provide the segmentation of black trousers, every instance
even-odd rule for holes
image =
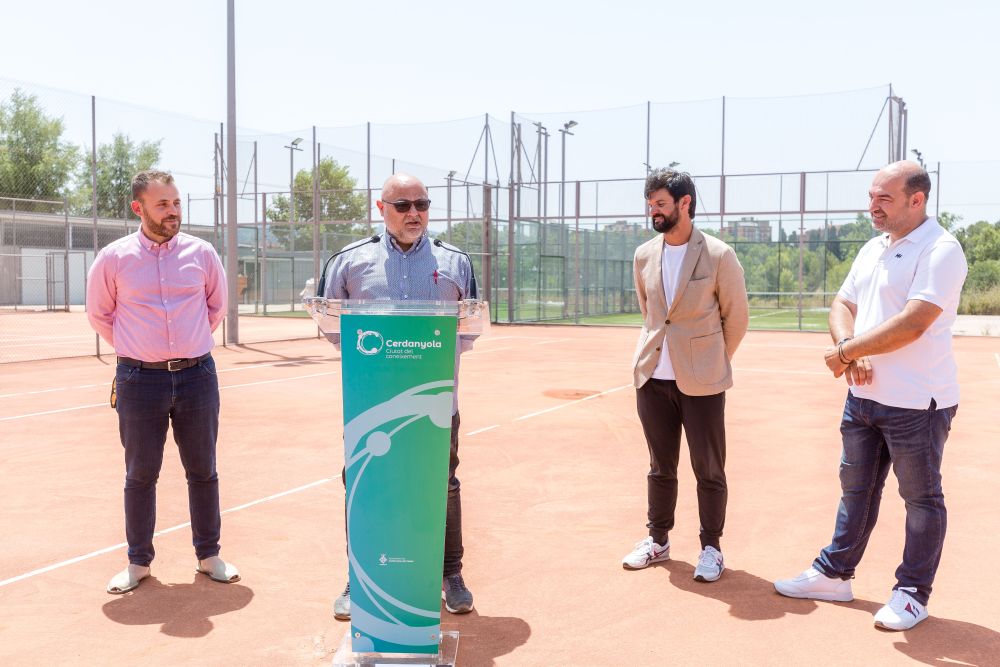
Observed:
[[[703,396],[688,396],[679,390],[675,381],[651,379],[637,390],[637,409],[650,452],[650,469],[647,477],[648,493],[648,533],[659,544],[665,544],[674,525],[678,489],[677,474],[682,426],[687,440],[692,466],[697,482],[701,545],[719,548],[725,520],[728,493],[725,472],[726,443],[724,417],[725,393]]]
[[[446,510],[445,542],[444,549],[443,576],[447,576],[461,572],[464,549],[462,537],[460,482],[456,475],[456,471],[459,464],[458,452],[460,419],[460,415],[457,411],[452,417],[451,430],[448,490]],[[347,545],[346,503],[345,506],[345,550]],[[345,470],[342,469],[342,483],[346,484]]]

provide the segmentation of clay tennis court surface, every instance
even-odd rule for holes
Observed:
[[[823,334],[751,332],[736,357],[736,386],[728,394],[730,504],[723,546],[727,569],[720,582],[705,585],[691,580],[698,549],[695,489],[684,452],[677,524],[671,536],[673,560],[636,573],[622,570],[620,560],[644,534],[646,450],[635,412],[628,368],[637,329],[497,326],[461,364],[461,448],[467,583],[475,593],[476,611],[462,618],[443,613],[444,629],[460,630],[459,665],[851,664],[1000,664],[1000,625],[995,576],[1000,545],[1000,427],[1000,341],[995,338],[956,338],[963,397],[946,450],[944,480],[950,526],[927,621],[906,633],[874,630],[871,615],[888,599],[903,541],[903,506],[890,475],[881,517],[854,585],[854,603],[828,603],[786,599],[773,592],[771,580],[799,573],[830,538],[838,498],[839,420],[846,384],[829,376],[822,363]],[[223,404],[219,457],[223,518],[222,555],[241,567],[244,581],[226,586],[195,575],[183,474],[172,442],[168,440],[158,498],[157,555],[150,578],[131,594],[111,597],[104,590],[108,578],[126,564],[122,504],[123,465],[115,415],[106,404],[113,357],[4,364],[0,374],[0,665],[72,664],[157,665],[328,665],[348,626],[333,619],[330,605],[345,583],[339,355],[325,341],[305,340],[216,350]]]

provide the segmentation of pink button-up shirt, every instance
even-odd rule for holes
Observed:
[[[227,296],[224,269],[217,253],[208,242],[181,232],[164,244],[152,242],[140,230],[107,246],[99,253],[89,271],[87,290],[87,314],[92,327],[121,355],[148,362],[199,357],[210,351],[214,345],[212,333],[226,316]]]

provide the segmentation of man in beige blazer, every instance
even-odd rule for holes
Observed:
[[[650,172],[644,186],[651,223],[659,235],[637,248],[634,259],[634,274],[637,297],[644,321],[633,361],[638,413],[650,452],[650,469],[647,477],[649,534],[622,560],[625,569],[641,569],[669,558],[669,531],[673,528],[677,493],[677,469],[683,427],[697,484],[702,551],[693,577],[699,581],[716,581],[724,569],[720,540],[724,526],[727,498],[725,467],[726,446],[724,416],[725,390],[732,386],[732,358],[748,327],[748,304],[743,271],[733,249],[725,243],[696,229],[691,221],[695,214],[696,190],[689,174],[662,169]]]

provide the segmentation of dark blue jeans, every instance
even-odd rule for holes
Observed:
[[[156,485],[161,467],[168,425],[172,425],[174,438],[186,474],[193,539],[197,559],[204,559],[218,554],[221,525],[216,456],[220,400],[214,360],[210,358],[195,366],[179,371],[140,369],[119,364],[116,369],[117,408],[121,441],[124,447],[126,468],[124,499],[129,563],[148,566],[154,558],[153,539],[156,515]]]
[[[897,478],[906,511],[905,542],[902,562],[896,571],[897,584],[893,588],[914,587],[918,590],[914,597],[923,604],[927,603],[941,556],[947,521],[940,473],[944,447],[957,406],[937,410],[934,399],[926,410],[898,408],[855,397],[849,392],[841,424],[843,451],[840,472],[842,492],[832,544],[822,550],[814,565],[828,576],[847,579],[853,577],[877,521],[883,487],[891,466]]]

